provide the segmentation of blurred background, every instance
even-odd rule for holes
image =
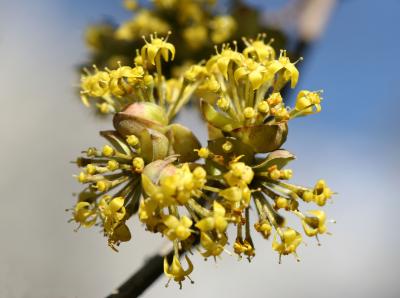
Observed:
[[[338,222],[328,226],[333,235],[321,237],[322,247],[311,240],[299,249],[300,264],[291,256],[283,258],[283,264],[278,265],[278,256],[271,248],[271,241],[255,239],[257,257],[250,263],[226,255],[215,264],[212,260],[205,262],[198,254],[191,258],[196,267],[193,273],[194,285],[185,282],[182,291],[173,283],[165,290],[166,277],[162,277],[145,292],[143,297],[306,297],[400,297],[398,278],[400,273],[399,202],[400,135],[399,130],[400,93],[399,56],[400,0],[344,0],[337,1],[323,34],[309,46],[302,64],[299,89],[324,90],[323,110],[320,114],[292,121],[286,148],[297,155],[298,159],[292,163],[294,182],[312,186],[318,178],[324,178],[338,194],[327,208],[329,216]],[[72,193],[81,189],[71,175],[79,170],[71,163],[83,148],[104,143],[98,135],[98,130],[111,128],[111,123],[98,118],[81,104],[75,87],[79,84],[76,66],[86,60],[88,53],[83,41],[83,32],[87,25],[110,16],[120,22],[131,15],[121,8],[120,1],[94,0],[77,1],[63,0],[10,1],[0,0],[0,154],[1,175],[0,184],[1,203],[0,220],[0,297],[104,297],[143,264],[144,260],[163,245],[160,236],[147,233],[136,219],[130,222],[134,240],[120,246],[119,254],[112,251],[100,233],[82,229],[77,234],[73,230],[76,225],[66,223],[71,215],[64,211],[75,203]],[[205,140],[206,135],[195,110],[186,110],[181,120],[198,133],[199,138]],[[282,7],[290,1],[252,0],[250,4],[261,10]]]

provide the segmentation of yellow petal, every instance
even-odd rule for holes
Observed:
[[[168,215],[163,218],[163,222],[167,227],[171,229],[175,229],[179,224],[179,220],[174,216],[172,215]]]
[[[213,229],[214,227],[214,219],[211,217],[207,217],[203,219],[196,223],[196,227],[202,231],[203,232],[209,231]]]
[[[181,220],[181,224],[182,223],[184,227],[189,228],[192,224],[192,220],[191,220],[186,216],[182,216]]]
[[[116,212],[122,208],[124,204],[124,198],[122,197],[117,197],[110,201],[109,208],[114,212]]]
[[[225,216],[225,212],[226,212],[224,207],[219,203],[216,201],[214,201],[213,204],[213,210],[215,215],[221,216]]]

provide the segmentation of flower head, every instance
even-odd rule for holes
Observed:
[[[287,107],[280,89],[291,81],[292,88],[297,84],[299,72],[283,50],[277,59],[270,43],[265,43],[263,34],[255,40],[244,39],[246,48],[240,52],[235,42],[233,47],[226,45],[208,60],[188,67],[179,78],[166,76],[161,63],[175,56],[175,48],[170,42],[154,34],[135,59],[135,67],[118,65],[114,70],[97,71],[82,78],[83,95],[95,100],[101,111],[115,112],[113,120],[115,131],[101,132],[109,142],[100,149],[90,148],[76,162],[83,169],[75,178],[86,186],[72,211],[73,219],[82,227],[100,226],[113,249],[122,242],[130,240],[131,236],[127,221],[136,213],[148,231],[160,234],[172,242],[173,248],[172,264],[164,258],[164,271],[168,278],[181,284],[194,268],[187,255],[188,270],[184,269],[178,257],[196,246],[203,257],[219,257],[229,244],[241,259],[243,255],[250,261],[256,254],[256,247],[251,235],[256,231],[268,240],[273,232],[272,248],[279,256],[293,254],[297,257],[297,249],[302,242],[302,234],[289,226],[288,216],[300,218],[306,237],[317,237],[327,232],[325,211],[313,210],[304,215],[301,211],[304,204],[315,203],[321,207],[334,195],[324,180],[319,180],[312,189],[290,183],[294,171],[286,167],[296,156],[281,148],[288,136],[288,123],[292,119],[321,111],[321,93],[303,90],[298,93],[294,108]],[[208,145],[203,147],[190,129],[178,123],[170,123],[192,96],[201,96],[200,105],[209,133]],[[204,35],[209,28],[203,28],[200,1],[157,1],[157,8],[167,11],[181,9],[184,13],[178,18],[191,22],[189,29]],[[228,226],[235,229],[235,241],[229,241]],[[211,28],[218,38],[225,38],[226,32],[218,32],[217,28]],[[182,3],[188,4],[182,9]]]
[[[216,231],[221,233],[225,231],[227,227],[228,223],[225,217],[226,212],[224,207],[216,201],[214,201],[213,206],[213,212],[211,216],[203,218],[203,219],[197,222],[196,227],[200,229],[203,233],[204,232],[210,231],[215,229]]]
[[[184,270],[177,256],[174,256],[171,265],[168,264],[168,262],[167,258],[164,258],[164,272],[166,276],[170,279],[174,279],[174,281],[178,282],[180,286],[181,289],[182,285],[182,280],[183,282],[187,276],[190,280],[189,275],[193,270],[193,265],[188,256],[184,256],[188,264],[188,269]]]
[[[290,228],[288,228],[283,231],[281,238],[281,242],[279,243],[276,238],[277,238],[275,234],[274,239],[271,247],[281,255],[283,255],[294,254],[296,257],[296,250],[302,241],[302,238],[300,233]]]
[[[165,229],[163,233],[171,240],[179,239],[180,240],[184,240],[188,238],[190,236],[191,232],[190,228],[192,224],[192,222],[187,216],[183,216],[179,219],[172,215],[168,215],[163,219],[163,223],[166,225],[167,229]]]
[[[157,35],[153,36],[154,35],[150,35],[150,42],[146,41],[146,45],[142,48],[141,53],[143,59],[147,59],[151,64],[155,65],[157,57],[162,57],[165,61],[169,62],[170,53],[171,55],[171,60],[173,60],[175,55],[175,49],[174,45],[168,42],[167,43],[168,35],[166,39],[157,37]]]

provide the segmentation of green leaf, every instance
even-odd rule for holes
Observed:
[[[128,155],[130,155],[132,151],[131,150],[129,146],[121,136],[115,131],[102,131],[101,130],[100,135],[108,140],[113,146],[116,149],[121,153]]]
[[[252,164],[254,161],[254,152],[252,148],[248,145],[235,138],[229,137],[225,137],[212,140],[208,140],[208,149],[212,152],[217,155],[221,155],[224,157],[224,161],[227,163],[239,156],[242,155],[241,161],[245,162],[247,164]],[[227,142],[231,143],[232,149],[228,152],[224,151],[222,147]]]
[[[267,124],[255,126],[243,127],[233,130],[231,134],[245,143],[252,147],[256,153],[265,153],[273,151],[280,148],[282,144],[286,141],[288,131],[286,123],[281,123],[279,124],[269,125]]]
[[[201,100],[201,109],[204,116],[208,123],[226,132],[229,132],[236,128],[240,127],[240,124],[232,119],[219,112],[212,107],[207,101],[203,100]]]
[[[127,227],[125,223],[121,223],[115,228],[112,235],[112,239],[115,240],[123,242],[129,241],[131,238],[131,234],[128,227]]]
[[[202,146],[201,145],[196,136],[193,134],[191,130],[182,125],[178,124],[172,124],[168,127],[168,131],[167,135],[172,146],[174,153],[179,155],[179,160],[182,162],[190,162],[194,161],[198,159],[198,154],[193,150],[198,149]]]
[[[271,166],[275,165],[280,169],[282,168],[288,163],[296,158],[293,154],[286,150],[282,149],[278,149],[278,150],[273,151],[269,154],[268,154],[264,160],[252,168],[256,171],[263,171],[267,170]]]

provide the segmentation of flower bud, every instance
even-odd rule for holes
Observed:
[[[141,102],[139,103],[134,103],[130,105],[121,112],[117,113],[114,117],[113,121],[115,129],[121,134],[125,136],[132,135],[138,136],[143,129],[150,128],[164,133],[165,127],[168,123],[168,119],[163,108],[153,103],[147,102]]]

